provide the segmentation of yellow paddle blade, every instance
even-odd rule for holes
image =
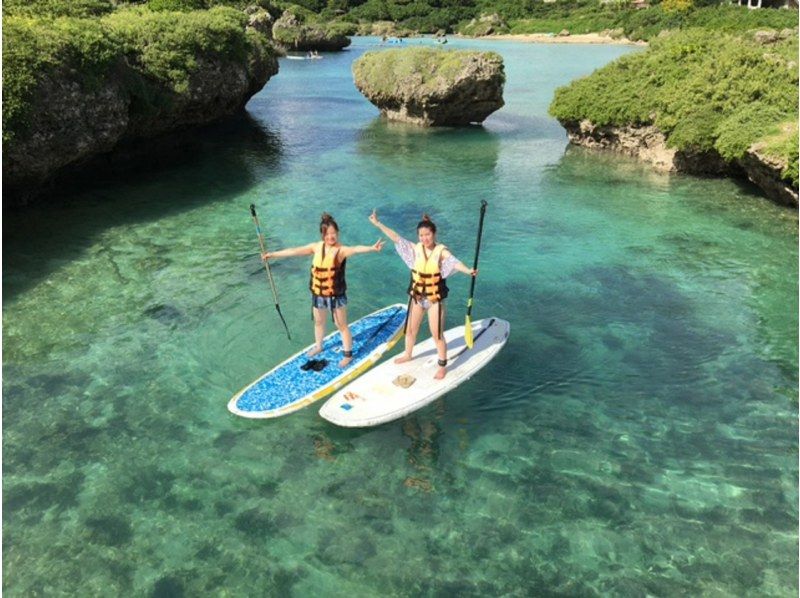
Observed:
[[[473,334],[471,326],[471,319],[469,315],[467,315],[465,325],[465,343],[468,348],[473,348]]]

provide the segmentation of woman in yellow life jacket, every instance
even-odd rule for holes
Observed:
[[[428,322],[431,334],[435,340],[438,356],[438,368],[434,378],[441,379],[446,376],[447,356],[447,348],[443,334],[446,311],[444,301],[448,293],[446,278],[455,271],[472,276],[477,276],[477,270],[470,269],[457,259],[444,245],[437,242],[435,225],[426,213],[417,225],[418,243],[414,244],[383,224],[379,220],[374,209],[369,220],[394,242],[397,252],[411,270],[411,279],[408,290],[409,296],[409,313],[407,317],[405,339],[405,353],[395,359],[396,364],[412,360],[412,352],[425,310],[428,312]]]
[[[381,238],[373,246],[344,246],[339,243],[339,227],[335,220],[328,213],[322,213],[320,228],[322,240],[303,246],[262,253],[262,260],[309,255],[313,255],[309,285],[312,295],[312,307],[315,335],[315,346],[306,354],[309,358],[322,351],[326,325],[326,311],[331,310],[334,322],[341,334],[343,346],[343,358],[339,363],[339,367],[345,367],[352,359],[352,338],[347,321],[347,304],[345,272],[347,258],[356,254],[381,251],[384,242]]]

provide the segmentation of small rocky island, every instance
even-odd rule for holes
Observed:
[[[359,91],[389,119],[425,126],[457,126],[483,122],[489,115],[504,105],[502,94],[505,78],[502,58],[494,52],[458,51],[430,48],[408,48],[366,53],[353,64],[354,82]]]
[[[315,50],[320,51],[339,51],[350,45],[351,41],[349,37],[321,23],[317,24],[305,22],[302,17],[286,9],[272,27],[272,36],[275,42],[286,50],[301,51]]]

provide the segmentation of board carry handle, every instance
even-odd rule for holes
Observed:
[[[279,305],[278,295],[272,275],[268,260],[262,257],[262,261],[265,267],[269,284],[271,288],[275,303],[275,307],[286,331],[287,337],[290,341],[291,338],[289,330]],[[254,222],[256,229],[262,256],[266,252],[266,248],[264,239],[254,204],[250,204],[250,212]]]
[[[465,320],[465,343],[468,348],[472,348],[474,343],[473,334],[471,326],[471,310],[472,310],[476,276],[472,276]],[[473,270],[477,270],[478,265],[480,248],[484,221],[486,209],[488,204],[485,200],[481,200],[480,215],[473,266]]]

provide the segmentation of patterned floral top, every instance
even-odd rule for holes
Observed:
[[[395,248],[397,252],[409,268],[413,269],[415,260],[414,251],[415,244],[401,236],[395,244]],[[440,268],[442,278],[446,278],[453,272],[458,261],[451,252],[450,255],[442,260]]]

